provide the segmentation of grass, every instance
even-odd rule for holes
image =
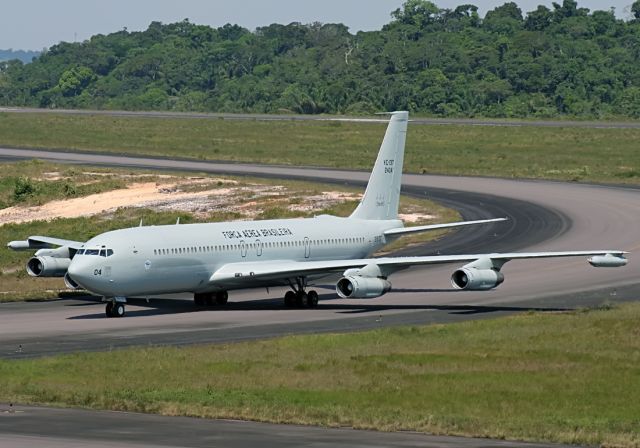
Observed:
[[[561,313],[532,313],[504,318],[445,325],[387,328],[363,333],[295,336],[272,340],[178,348],[139,348],[100,353],[84,353],[34,360],[0,361],[0,401],[83,407],[193,416],[364,428],[388,431],[413,430],[444,434],[610,446],[640,447],[640,303],[596,310]]]
[[[16,205],[38,205],[52,200],[86,196],[125,187],[125,182],[114,175],[106,175],[110,171],[103,169],[94,169],[90,171],[105,174],[99,177],[89,175],[82,172],[76,167],[57,165],[36,160],[20,162],[0,164],[0,209]],[[47,174],[56,174],[56,180],[47,179]],[[123,170],[115,170],[115,173],[123,173]]]
[[[281,164],[326,166],[355,169],[370,169],[385,130],[385,124],[305,121],[241,121],[217,119],[202,119],[90,116],[76,116],[56,114],[20,114],[0,113],[0,144],[7,146],[98,151],[146,155],[182,157],[206,160],[222,160]],[[412,125],[408,134],[405,167],[406,172],[537,178],[578,181],[640,184],[640,152],[637,147],[640,136],[640,129],[606,129],[546,127],[504,127],[457,125]]]

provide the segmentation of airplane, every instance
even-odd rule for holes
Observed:
[[[69,288],[86,290],[104,298],[107,317],[124,317],[127,298],[139,297],[146,298],[175,293],[191,293],[196,305],[227,304],[229,291],[260,287],[289,286],[284,298],[285,307],[318,307],[318,293],[307,288],[309,284],[329,275],[342,275],[336,284],[336,294],[343,298],[377,298],[391,290],[390,274],[412,266],[451,263],[466,263],[451,275],[452,288],[467,290],[491,290],[505,281],[501,269],[507,261],[519,259],[589,256],[587,260],[594,267],[621,267],[627,264],[624,251],[612,250],[444,255],[372,258],[371,254],[403,235],[439,229],[499,222],[505,218],[405,227],[398,217],[398,212],[408,116],[406,111],[391,112],[389,123],[363,197],[353,213],[347,218],[324,215],[310,218],[132,227],[103,233],[85,242],[31,235],[26,241],[10,241],[7,246],[14,250],[37,250],[26,266],[29,275],[36,277],[62,277]]]

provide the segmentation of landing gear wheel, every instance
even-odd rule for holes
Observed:
[[[295,296],[295,306],[299,308],[303,307],[306,303],[307,298],[307,294],[303,292],[298,292]]]
[[[288,291],[285,293],[284,300],[285,306],[290,308],[295,306],[295,302],[296,296],[294,292],[292,291]]]
[[[316,308],[318,305],[318,300],[319,298],[317,292],[313,290],[312,290],[307,293],[307,297],[306,304],[309,308]]]
[[[228,301],[228,292],[226,291],[221,291],[217,293],[216,292],[215,300],[218,305],[226,305]]]
[[[214,298],[213,294],[209,293],[211,294],[203,294],[204,298],[204,301],[207,306],[213,306],[214,304]]]
[[[205,304],[206,298],[204,294],[200,294],[196,293],[195,295],[194,293],[194,304],[197,306],[204,306]]]
[[[116,317],[123,317],[125,314],[125,305],[122,303],[115,303],[113,306],[113,316]]]
[[[113,310],[114,306],[114,303],[112,302],[107,302],[106,305],[105,312],[107,317],[115,317]]]

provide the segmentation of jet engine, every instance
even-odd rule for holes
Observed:
[[[487,290],[492,289],[504,282],[504,275],[496,269],[479,269],[471,267],[464,267],[455,271],[452,276],[451,279],[452,286],[458,289],[465,290]]]
[[[373,298],[381,296],[391,290],[391,284],[387,279],[388,272],[384,271],[377,264],[370,264],[360,268],[353,268],[345,271],[342,278],[336,283],[336,292],[342,298]]]
[[[348,276],[340,279],[336,285],[336,291],[339,296],[343,298],[373,298],[381,296],[391,290],[391,283],[385,279],[357,276]]]
[[[71,258],[60,258],[48,256],[35,256],[28,260],[26,267],[28,274],[33,277],[64,277],[71,262]]]

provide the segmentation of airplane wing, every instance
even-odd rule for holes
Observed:
[[[585,256],[600,257],[612,257],[603,261],[599,258],[596,262],[588,261],[595,266],[620,266],[627,263],[624,256],[627,252],[616,250],[598,250],[594,251],[538,252],[455,255],[420,256],[416,257],[390,257],[343,260],[309,261],[278,260],[263,262],[251,262],[229,263],[217,270],[210,278],[210,284],[222,286],[243,284],[249,286],[252,282],[259,283],[325,274],[340,273],[348,269],[361,268],[371,265],[376,265],[385,276],[402,269],[417,265],[443,264],[484,261],[500,269],[505,262],[517,259],[529,259]]]
[[[436,224],[420,226],[416,226],[403,228],[396,228],[388,230],[384,232],[384,236],[395,236],[427,231],[446,228],[459,227],[471,225],[488,223],[506,221],[508,218],[496,218],[494,219],[490,219],[470,221],[457,222],[441,224]]]
[[[56,247],[59,246],[68,246],[69,248],[77,250],[85,243],[82,242],[43,236],[31,236],[23,241],[12,241],[7,244],[8,248],[18,251],[23,250],[31,250]]]

